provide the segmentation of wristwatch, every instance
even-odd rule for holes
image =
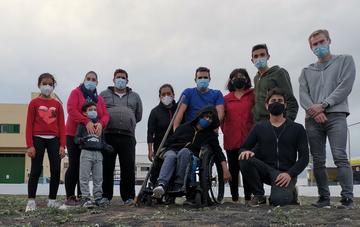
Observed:
[[[329,103],[325,102],[322,102],[321,105],[323,109],[327,109],[329,107]]]

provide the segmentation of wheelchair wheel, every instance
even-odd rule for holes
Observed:
[[[223,172],[222,167],[220,163],[215,161],[215,157],[213,153],[209,148],[204,148],[207,149],[203,154],[201,161],[200,177],[200,181],[201,187],[203,191],[203,203],[210,205],[215,204],[221,204],[223,200],[224,196],[224,185]]]

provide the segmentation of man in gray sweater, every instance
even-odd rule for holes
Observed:
[[[114,73],[113,79],[114,85],[109,87],[100,94],[105,100],[107,110],[110,116],[109,122],[104,132],[106,142],[114,147],[114,153],[108,154],[104,154],[103,163],[103,197],[107,198],[111,200],[113,196],[113,174],[117,155],[119,155],[121,177],[120,186],[120,194],[125,205],[132,205],[135,195],[135,145],[136,147],[135,130],[136,124],[141,121],[143,108],[141,100],[138,94],[133,92],[131,88],[127,87],[128,81],[128,73],[122,69],[117,69]]]
[[[341,195],[341,206],[338,208],[353,208],[353,179],[352,170],[346,153],[347,131],[347,123],[346,118],[349,114],[348,102],[347,98],[351,92],[355,78],[355,65],[352,56],[348,55],[332,55],[329,48],[331,41],[327,30],[317,30],[310,35],[308,41],[313,52],[318,58],[317,62],[313,63],[303,69],[299,79],[300,87],[300,103],[306,112],[305,126],[308,134],[310,149],[313,159],[314,174],[317,184],[319,196],[319,200],[313,205],[316,207],[330,207],[330,194],[325,163],[326,163],[326,138],[328,138],[330,145],[333,158],[338,170],[338,179],[342,188]]]

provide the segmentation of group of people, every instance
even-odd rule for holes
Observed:
[[[183,191],[185,170],[191,155],[197,156],[202,146],[209,145],[214,150],[217,161],[221,163],[224,181],[229,181],[233,202],[239,202],[238,179],[241,171],[243,182],[245,203],[250,206],[258,206],[267,202],[263,184],[271,185],[269,203],[275,205],[298,204],[296,185],[297,177],[306,167],[309,161],[309,146],[313,161],[314,173],[318,188],[319,198],[313,205],[320,208],[330,206],[330,196],[325,165],[326,157],[325,143],[328,138],[335,164],[338,169],[338,177],[341,187],[341,208],[353,208],[353,191],[352,172],[346,152],[347,128],[346,118],[349,114],[347,98],[351,91],[355,77],[355,65],[352,57],[348,55],[333,55],[330,51],[331,40],[327,30],[318,30],[311,33],[308,40],[310,48],[317,58],[316,62],[304,68],[299,78],[300,104],[306,112],[305,127],[295,122],[299,106],[293,92],[290,76],[286,70],[278,66],[269,66],[268,62],[270,55],[266,44],[255,45],[251,52],[251,61],[258,70],[254,80],[254,89],[246,69],[240,68],[233,70],[229,76],[227,86],[229,93],[223,96],[220,90],[208,88],[211,79],[209,68],[199,67],[195,73],[196,87],[184,89],[177,104],[173,87],[169,84],[162,85],[159,90],[160,103],[149,114],[147,137],[149,161],[153,160],[173,117],[175,122],[164,145],[163,163],[156,178],[152,179],[155,183],[153,196],[160,199],[167,190]],[[32,158],[28,187],[28,200],[26,211],[36,210],[35,196],[45,150],[49,156],[51,177],[48,207],[60,207],[61,205],[56,199],[60,176],[60,161],[65,155],[65,146],[68,152],[69,167],[65,175],[66,206],[108,206],[113,197],[114,169],[117,156],[119,157],[121,177],[120,184],[120,194],[124,205],[133,205],[135,196],[135,126],[142,118],[142,103],[139,95],[128,86],[128,74],[124,69],[114,71],[113,84],[98,95],[96,88],[98,83],[97,73],[89,71],[80,86],[71,91],[67,104],[68,117],[65,125],[62,104],[50,96],[56,84],[55,78],[49,73],[41,74],[37,83],[42,94],[30,102],[28,110],[26,131],[27,155]],[[226,158],[219,144],[218,135],[219,127],[222,131]],[[93,192],[94,200],[90,199],[89,179],[93,178]],[[169,188],[169,179],[174,179],[173,186]]]

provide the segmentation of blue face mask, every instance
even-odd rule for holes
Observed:
[[[255,60],[254,64],[257,69],[262,69],[267,67],[267,58],[259,58]]]
[[[88,111],[87,114],[88,118],[93,119],[91,120],[95,120],[97,117],[97,112],[92,110],[90,111]]]
[[[115,81],[115,87],[119,89],[124,89],[126,87],[126,83],[127,81],[125,79],[121,78],[116,78]]]
[[[196,80],[197,86],[197,88],[200,89],[204,89],[208,88],[209,84],[209,79],[198,79]]]
[[[320,44],[322,45],[318,45],[318,46],[313,48],[312,50],[315,55],[319,58],[322,58],[328,55],[330,52],[329,44]]]
[[[87,90],[94,91],[96,89],[97,83],[93,81],[84,81],[84,85]]]
[[[198,122],[201,127],[202,129],[203,127],[203,129],[208,127],[210,124],[211,123],[207,120],[203,118],[200,118]]]

